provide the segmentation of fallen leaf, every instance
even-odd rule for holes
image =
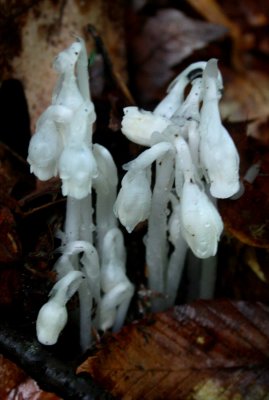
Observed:
[[[78,369],[78,373],[87,372],[115,396],[125,400],[147,399],[154,400],[160,399],[179,400],[219,400],[242,399],[260,400],[269,394],[269,373],[268,369],[269,345],[269,308],[259,303],[250,303],[221,300],[209,301],[201,300],[189,305],[179,306],[167,312],[153,315],[147,319],[127,326],[117,335],[112,335],[94,356],[89,357]]]
[[[203,16],[206,20],[216,24],[222,25],[226,27],[230,32],[231,36],[235,39],[237,39],[240,33],[239,26],[233,21],[225,14],[225,10],[214,0],[187,0],[190,5]]]
[[[0,22],[0,48],[2,56],[0,67],[1,76],[5,79],[15,78],[23,83],[26,92],[33,131],[36,120],[51,101],[51,94],[57,78],[56,74],[52,67],[52,63],[57,54],[70,44],[76,35],[88,38],[85,33],[88,24],[93,24],[101,33],[113,61],[114,70],[122,76],[126,75],[125,68],[126,64],[123,34],[123,23],[124,9],[122,0],[115,1],[112,8],[107,0],[78,1],[74,0],[62,1],[41,0],[37,1],[29,0],[23,2],[16,0],[12,2],[5,0],[1,3]],[[92,44],[88,39],[87,46],[89,51],[93,49]]]
[[[269,117],[269,110],[268,106],[269,102],[269,78],[267,73],[256,70],[252,70],[237,72],[223,68],[224,78],[224,96],[220,103],[222,117],[232,122],[238,121],[255,120],[262,122]],[[250,134],[251,128],[251,124],[248,128],[248,134]]]
[[[4,400],[60,400],[60,398],[52,393],[45,392],[39,388],[36,382],[27,376],[24,371],[20,368],[14,363],[0,355],[0,373],[1,377],[0,384],[0,398]]]
[[[19,383],[26,379],[26,375],[17,365],[0,355],[0,377],[1,375],[0,384],[0,397],[1,399],[5,399],[9,392]]]
[[[135,36],[133,45],[134,51],[132,57],[134,58],[138,89],[142,95],[145,102],[156,98],[156,92],[166,84],[174,76],[172,68],[190,55],[196,50],[205,47],[212,41],[216,40],[225,35],[226,29],[221,26],[201,21],[190,19],[180,11],[175,9],[164,9],[157,12],[155,16],[148,18],[141,32]]]

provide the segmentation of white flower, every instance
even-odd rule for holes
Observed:
[[[104,238],[102,252],[101,284],[102,290],[106,293],[118,284],[126,279],[126,270],[125,266],[126,260],[126,252],[124,244],[123,235],[121,231],[117,228],[111,228],[106,234]]]
[[[122,181],[122,186],[118,195],[116,202],[114,206],[114,211],[116,215],[120,221],[125,227],[129,233],[133,230],[138,223],[147,219],[149,215],[150,211],[151,201],[151,191],[149,182],[146,170],[142,169],[143,170],[137,170],[133,172],[128,172],[124,177]]]
[[[109,194],[109,193],[114,187],[116,188],[118,183],[118,179],[117,168],[111,155],[108,150],[104,147],[98,144],[93,144],[93,153],[97,163],[98,169],[98,175],[94,183],[94,185],[99,187],[101,191],[105,194]]]
[[[52,120],[48,119],[44,119],[44,121],[38,126],[39,130],[33,135],[30,141],[28,152],[28,156],[27,161],[29,162],[31,171],[41,180],[44,181],[49,179],[57,175],[58,171],[58,162],[59,156],[62,150],[62,142],[60,137],[58,134],[55,124]]]
[[[63,73],[74,67],[77,61],[82,48],[82,44],[78,41],[72,43],[68,48],[60,52],[53,62],[53,66],[56,71],[60,73]]]
[[[234,144],[226,129],[222,125],[218,104],[220,96],[219,85],[217,80],[218,72],[216,60],[210,60],[204,72],[204,87],[203,104],[201,109],[200,128],[199,126],[200,136],[200,161],[206,177],[210,185],[210,191],[213,197],[220,198],[227,198],[235,194],[239,189],[239,158],[238,153]]]
[[[126,275],[126,270],[125,266],[126,258],[126,253],[123,240],[123,236],[121,232],[118,228],[111,228],[106,234],[104,238],[102,255],[101,280],[101,285],[104,295],[102,298],[100,306],[100,329],[105,330],[113,326],[113,331],[118,331],[123,324],[129,305],[129,304],[134,292],[134,287],[131,283]]]
[[[167,91],[167,95],[158,105],[154,110],[154,114],[171,118],[181,106],[183,102],[184,98],[184,90],[188,84],[192,82],[195,79],[202,76],[202,73],[206,65],[206,62],[198,62],[192,64],[183,71],[172,81],[168,87]]]
[[[50,300],[42,306],[37,317],[36,326],[37,335],[39,342],[45,345],[52,345],[56,343],[60,334],[67,322],[67,315],[66,304],[68,301],[78,289],[83,279],[83,274],[78,271],[70,271],[65,277],[61,279],[55,284],[50,293]]]
[[[151,137],[153,132],[157,132],[161,133],[171,124],[170,120],[166,118],[150,112],[144,110],[140,110],[136,107],[124,107],[124,116],[122,122],[122,133],[129,139],[133,142],[142,145],[147,146],[151,146]]]
[[[180,213],[180,203],[178,200],[173,202],[172,212],[169,218],[168,227],[169,237],[169,241],[175,246],[177,245],[176,244],[180,239],[181,234],[180,229],[181,224]]]
[[[196,184],[189,182],[185,182],[183,186],[182,195],[180,203],[180,211],[181,229],[182,235],[196,256],[200,258],[207,258],[216,254],[218,242],[223,229],[223,225],[222,220],[216,208],[206,195]]]
[[[85,145],[74,144],[65,148],[61,155],[59,162],[59,173],[62,180],[62,192],[64,196],[68,195],[77,199],[81,199],[85,197],[90,193],[91,193],[92,179],[97,176],[97,168],[95,160],[91,150]]]

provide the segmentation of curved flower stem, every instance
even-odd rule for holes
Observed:
[[[65,226],[66,242],[66,246],[70,245],[80,239],[92,243],[92,218],[91,195],[90,193],[88,196],[80,200],[67,196],[67,205]],[[79,295],[80,309],[80,342],[82,350],[84,351],[90,347],[91,343],[91,329],[92,325],[91,320],[92,296],[90,292],[88,284],[85,279],[81,284],[78,291]],[[79,256],[77,252],[71,256],[71,263],[75,269],[79,269]]]
[[[173,181],[173,171],[174,165],[173,154],[169,151],[166,155],[156,160],[156,179],[152,197],[152,204],[151,211],[148,222],[148,232],[146,248],[146,259],[148,270],[148,276],[149,288],[153,291],[162,295],[164,295],[164,281],[167,265],[167,252],[168,248],[167,241],[167,205],[169,200],[169,196]],[[165,298],[152,299],[152,311],[160,311],[165,308]]]
[[[113,332],[118,332],[122,327],[127,314],[128,309],[133,295],[134,293],[134,288],[130,285],[126,291],[125,297],[122,301],[118,308],[117,308],[115,320],[113,327]],[[126,295],[128,291],[128,295],[126,297]]]
[[[92,296],[89,289],[88,283],[84,280],[81,284],[78,293],[79,293],[80,311],[80,345],[83,352],[90,348],[91,344],[91,335],[92,323],[91,319],[92,305]]]

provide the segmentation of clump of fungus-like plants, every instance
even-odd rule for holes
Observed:
[[[41,180],[47,180],[58,175],[62,182],[62,193],[67,199],[65,227],[61,235],[62,243],[60,250],[61,254],[54,267],[57,274],[57,281],[50,293],[48,302],[41,308],[36,323],[37,337],[41,343],[49,345],[55,344],[67,321],[66,303],[78,291],[80,307],[80,340],[83,351],[91,345],[91,330],[112,328],[117,331],[123,323],[134,289],[125,272],[125,249],[121,232],[117,227],[117,222],[113,210],[118,183],[117,170],[111,155],[106,148],[98,144],[92,144],[93,124],[96,118],[94,107],[90,97],[88,74],[88,60],[85,45],[82,39],[78,40],[57,56],[53,66],[60,76],[52,97],[52,103],[42,114],[36,124],[36,132],[29,143],[28,161],[34,174]],[[92,199],[92,188],[96,191],[95,212],[93,216]]]
[[[222,77],[214,58],[206,62],[194,63],[182,72],[170,85],[166,96],[151,113],[133,106],[125,108],[122,123],[122,131],[125,136],[135,143],[149,147],[134,160],[123,166],[127,172],[122,181],[120,190],[114,208],[116,215],[130,233],[140,221],[148,220],[148,231],[145,239],[149,289],[160,295],[152,301],[152,309],[157,312],[174,304],[182,273],[186,252],[189,247],[197,258],[206,259],[215,256],[223,227],[223,223],[215,204],[215,199],[232,197],[239,189],[239,158],[235,145],[221,121],[219,106],[223,88]],[[185,96],[187,86],[191,89]],[[155,164],[154,175],[152,170]]]

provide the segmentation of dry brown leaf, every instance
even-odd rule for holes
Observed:
[[[41,390],[35,381],[30,378],[28,378],[24,371],[15,364],[9,360],[0,355],[0,396],[1,400],[60,400],[59,397],[52,393],[45,392]]]
[[[195,50],[200,49],[206,46],[212,41],[216,40],[225,35],[226,29],[220,26],[209,23],[191,19],[178,10],[174,9],[164,9],[157,12],[155,16],[148,18],[141,32],[134,39],[134,52],[133,56],[135,61],[138,87],[145,100],[156,98],[156,92],[173,77],[172,67],[179,63],[192,54]]]
[[[23,2],[16,0],[12,2],[6,0],[1,4],[0,21],[0,31],[1,35],[0,48],[6,64],[0,63],[0,71],[3,78],[15,78],[22,81],[26,91],[26,96],[29,103],[29,109],[33,128],[37,118],[49,104],[53,87],[56,81],[56,75],[51,66],[56,54],[69,45],[74,39],[74,35],[85,37],[86,28],[88,24],[94,24],[102,36],[113,61],[113,67],[121,76],[125,76],[125,52],[123,34],[123,0],[114,1],[111,8],[108,0],[90,0],[86,1],[68,0],[62,0],[57,2],[50,0],[42,0],[36,1],[30,0]],[[88,51],[93,45],[88,43]]]
[[[230,121],[235,121],[258,120],[258,122],[262,122],[269,117],[269,75],[263,72],[251,70],[240,73],[224,69],[224,96],[220,103],[222,116]],[[252,124],[248,129],[248,134],[251,132]]]
[[[229,19],[224,10],[215,0],[187,0],[190,5],[197,11],[207,20],[213,23],[225,26],[229,30],[232,37],[238,38],[240,31],[239,26]]]
[[[197,301],[191,305],[179,306],[165,313],[156,314],[147,319],[125,327],[120,333],[109,338],[107,343],[93,356],[88,358],[79,368],[77,372],[87,372],[115,396],[121,399],[135,399],[155,400],[159,399],[180,400],[248,400],[260,400],[269,395],[269,373],[268,369],[269,345],[269,308],[261,304],[219,300],[215,301]]]

